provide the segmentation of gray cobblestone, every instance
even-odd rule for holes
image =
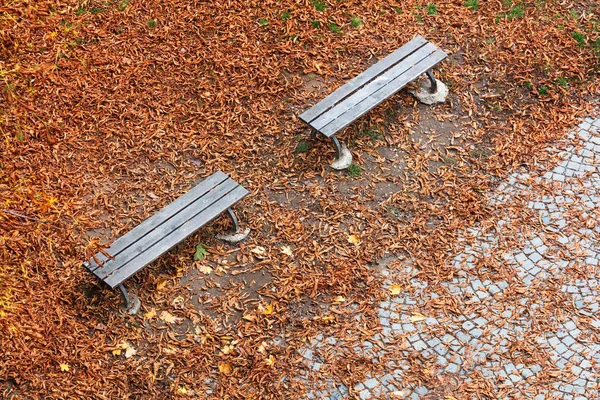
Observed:
[[[502,255],[505,264],[516,270],[518,276],[525,285],[545,285],[548,278],[564,283],[563,292],[579,310],[577,316],[563,310],[554,316],[556,329],[547,329],[535,339],[539,348],[533,351],[546,351],[556,368],[574,376],[569,382],[551,381],[545,392],[536,396],[529,388],[543,368],[539,365],[516,365],[510,361],[516,356],[510,347],[532,333],[532,316],[543,304],[544,299],[537,298],[537,286],[528,289],[525,295],[514,298],[512,307],[500,309],[495,305],[509,285],[507,281],[494,281],[473,273],[479,260],[494,254],[502,236],[486,233],[479,227],[467,228],[457,242],[465,248],[449,262],[458,270],[453,279],[444,284],[449,292],[458,299],[468,301],[467,309],[486,310],[485,316],[492,315],[491,320],[472,314],[435,315],[428,311],[428,319],[412,324],[409,318],[426,303],[426,297],[439,298],[443,293],[426,293],[427,283],[414,277],[410,282],[420,293],[416,296],[396,296],[381,302],[378,310],[381,333],[356,348],[379,351],[378,356],[385,354],[387,346],[409,345],[400,352],[406,357],[416,350],[422,358],[432,357],[438,367],[465,383],[471,378],[466,374],[459,374],[463,367],[467,373],[472,369],[478,370],[486,379],[512,386],[515,398],[599,398],[596,365],[600,363],[600,345],[591,342],[593,329],[600,329],[600,320],[597,316],[600,311],[598,279],[592,274],[571,279],[570,272],[584,266],[598,266],[600,257],[600,223],[593,228],[578,226],[574,216],[578,215],[583,219],[593,220],[600,205],[600,136],[590,130],[600,128],[600,119],[588,118],[571,137],[572,142],[560,150],[550,150],[563,160],[538,176],[521,170],[499,183],[490,200],[496,207],[522,197],[531,211],[536,213],[546,228],[528,227],[531,237],[515,236],[515,242],[524,243],[522,250],[517,247]],[[403,383],[403,374],[411,365],[401,358],[394,361],[387,374],[371,376],[353,388],[360,399],[391,398],[391,393],[403,391],[392,382]],[[310,349],[300,351],[310,368],[320,368],[320,361]],[[429,393],[425,386],[406,391],[404,398],[418,399]],[[342,399],[347,395],[330,383],[330,391],[317,398]],[[332,338],[321,338],[314,345],[322,352],[322,346],[330,346],[326,351],[341,345]],[[533,182],[549,185],[549,190],[537,195]],[[511,221],[507,217],[498,222],[497,229],[510,225]],[[392,283],[395,271],[387,270],[383,273]],[[418,269],[408,265],[402,273],[413,274]],[[376,342],[385,344],[384,350],[371,344]],[[579,145],[577,137],[585,141]],[[591,318],[582,320],[584,314]]]

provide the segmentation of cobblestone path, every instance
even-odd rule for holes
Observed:
[[[440,286],[455,300],[454,313],[421,313],[443,297],[418,278],[418,269],[406,262],[402,269],[385,270],[387,299],[379,304],[380,333],[360,345],[345,343],[342,339],[320,335],[299,352],[306,360],[307,374],[320,368],[323,353],[334,354],[339,347],[349,346],[374,362],[384,362],[384,373],[371,376],[349,388],[333,377],[324,380],[305,396],[309,399],[378,398],[470,398],[468,391],[486,389],[497,398],[516,399],[534,398],[589,399],[599,398],[600,357],[599,274],[597,269],[600,257],[600,119],[588,118],[556,148],[547,149],[557,160],[542,173],[519,171],[498,185],[489,196],[492,205],[510,207],[518,203],[533,222],[529,225],[504,217],[493,230],[474,226],[461,234],[460,249],[451,260],[457,274]],[[423,386],[409,376],[419,367],[421,375],[438,377],[438,387]],[[395,295],[388,289],[401,279],[410,282],[410,287]],[[392,360],[386,354],[401,355]],[[510,278],[501,272],[512,271]]]

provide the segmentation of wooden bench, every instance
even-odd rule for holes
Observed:
[[[233,221],[236,232],[238,228],[238,221],[231,207],[247,195],[248,191],[222,172],[218,171],[204,180],[189,191],[144,221],[139,225],[118,239],[105,251],[95,254],[84,266],[103,282],[112,288],[119,288],[125,301],[128,311],[134,314],[139,308],[139,299],[134,295],[130,296],[124,288],[123,283],[142,268],[156,259],[204,225],[208,223],[226,210]]]
[[[437,90],[437,82],[430,69],[447,57],[446,53],[419,35],[409,42],[372,66],[342,86],[308,110],[301,114],[298,118],[310,126],[313,139],[319,134],[331,139],[336,150],[338,161],[342,155],[342,147],[335,135],[341,130],[379,104],[400,90],[409,83],[425,72],[430,80],[430,91],[434,94]]]

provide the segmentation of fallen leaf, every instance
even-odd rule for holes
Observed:
[[[156,312],[155,308],[152,308],[151,310],[144,314],[144,318],[147,319],[152,319],[156,317]]]
[[[247,321],[252,322],[256,321],[256,316],[252,315],[244,315],[242,318]]]
[[[263,310],[263,314],[265,315],[269,315],[272,314],[273,310],[273,306],[274,305],[270,304]]]
[[[234,346],[232,345],[226,345],[221,348],[221,352],[226,355],[230,353],[234,350]]]
[[[113,350],[113,354],[115,355],[119,355],[121,354],[121,350],[125,350],[125,358],[129,358],[137,353],[136,349],[129,343],[124,341],[119,344],[119,349]]]
[[[160,315],[160,319],[168,323],[174,324],[180,324],[183,320],[183,318],[178,317],[174,316],[168,312],[166,311],[162,311]]]
[[[185,299],[181,296],[177,296],[172,302],[172,304],[171,304],[174,309],[181,310],[185,307]]]
[[[410,321],[412,322],[416,322],[425,320],[427,317],[420,313],[415,313],[410,317]]]
[[[293,256],[293,252],[290,246],[283,246],[280,248],[281,252],[281,253],[285,254],[291,257]]]
[[[194,260],[201,260],[205,258],[209,253],[206,247],[202,244],[198,244],[196,247],[196,250],[194,256]]]
[[[333,300],[334,302],[341,303],[345,301],[346,300],[345,297],[341,296],[336,296]]]
[[[211,273],[214,270],[210,267],[205,265],[201,265],[198,269],[199,269],[199,271],[207,275]]]
[[[348,242],[352,243],[353,244],[359,244],[360,240],[359,236],[355,235],[349,235],[347,238]]]
[[[113,355],[115,356],[119,356],[121,353],[121,349],[114,349],[112,352]]]
[[[69,372],[70,366],[68,363],[61,363],[60,366],[60,370],[63,372]]]
[[[156,288],[158,290],[162,290],[167,285],[167,281],[159,281],[161,282],[157,283]]]
[[[258,346],[258,350],[260,353],[264,353],[267,346],[267,344],[263,341],[259,347]]]
[[[175,354],[177,351],[177,349],[169,346],[162,349],[162,351],[163,353],[168,355]]]
[[[270,355],[266,360],[265,358],[265,363],[270,366],[271,365],[273,365],[275,361],[275,357],[272,355]]]
[[[188,394],[188,389],[184,386],[179,386],[177,390],[177,393],[180,394]]]
[[[225,374],[225,375],[229,375],[232,371],[232,369],[230,363],[226,362],[220,362],[218,365],[219,372]]]
[[[251,251],[257,258],[262,259],[264,258],[266,254],[266,250],[265,248],[261,246],[258,246],[251,250]]]
[[[392,296],[393,295],[397,295],[401,293],[401,285],[397,284],[394,284],[390,286],[389,290]]]

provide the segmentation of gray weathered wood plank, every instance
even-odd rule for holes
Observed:
[[[322,129],[321,132],[327,136],[331,136],[351,123],[385,100],[400,90],[411,81],[423,73],[423,70],[427,70],[445,58],[446,54],[442,52],[434,52],[430,58],[422,60],[420,64],[413,66],[413,71],[400,76],[388,84],[347,111]]]
[[[153,245],[137,257],[131,260],[104,280],[110,287],[114,288],[126,280],[146,265],[158,258],[161,255],[186,238],[194,232],[200,227],[211,221],[224,211],[223,205],[232,205],[247,194],[247,190],[238,185],[235,189],[223,197],[221,201],[213,204],[202,212],[196,215],[186,223],[181,226],[174,232]]]
[[[315,119],[342,100],[368,82],[412,53],[428,43],[428,41],[420,36],[416,36],[415,38],[376,63],[360,74],[346,83],[308,110],[298,117],[303,121],[309,124]]]
[[[137,240],[146,235],[163,222],[179,212],[186,207],[192,202],[203,195],[209,190],[220,183],[228,179],[227,175],[220,171],[219,170],[201,182],[189,191],[178,198],[147,219],[127,233],[116,240],[111,245],[105,252],[115,257],[121,252]],[[92,272],[99,267],[93,259],[91,259],[88,267]],[[108,258],[99,252],[96,256],[102,263],[108,262]]]
[[[196,215],[201,214],[207,209],[211,207],[215,204],[220,204],[221,212],[227,209],[231,204],[222,200],[226,194],[234,190],[239,184],[231,179],[227,179],[202,196],[189,203],[188,206],[169,218],[164,220],[145,236],[139,238],[133,242],[113,259],[106,262],[102,268],[98,268],[93,271],[98,278],[103,279],[151,247],[156,243],[161,241],[165,237],[170,235],[176,231],[184,224],[189,223]],[[194,229],[199,229],[199,225]]]
[[[438,50],[442,53],[435,45],[429,43],[410,55],[390,69],[381,74],[357,91],[340,102],[318,118],[312,121],[310,125],[315,129],[323,133],[322,128],[361,102],[392,82],[397,78],[405,74],[410,74],[410,79],[407,83],[414,79],[427,70],[430,67],[421,62]],[[420,69],[414,66],[422,66]]]

